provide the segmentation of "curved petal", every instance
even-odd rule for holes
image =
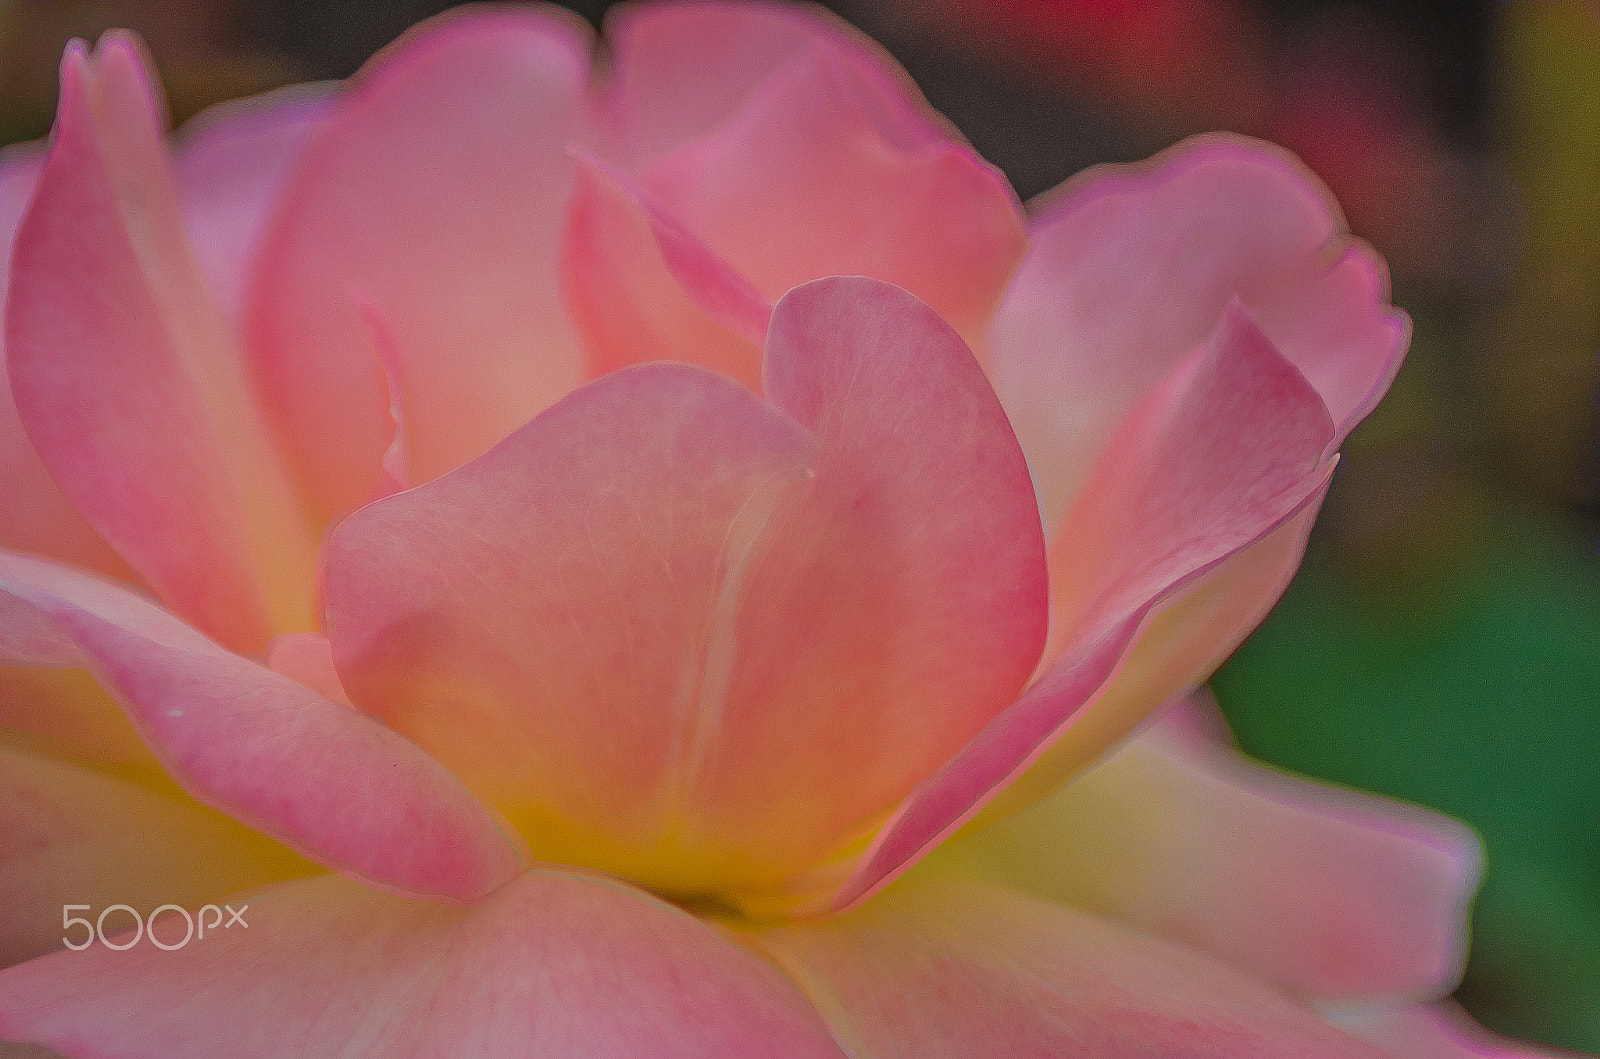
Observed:
[[[865,96],[888,122],[909,140],[942,135],[942,120],[924,102],[918,89],[881,47],[847,23],[818,6],[695,0],[668,4],[625,3],[610,9],[604,27],[611,54],[611,79],[607,99],[607,119],[618,155],[634,172],[674,148],[701,136],[734,116],[777,70],[805,50],[826,49],[851,66]]]
[[[1329,1017],[1331,1022],[1379,1047],[1392,1059],[1557,1059],[1564,1055],[1575,1059],[1575,1054],[1542,1049],[1493,1034],[1477,1024],[1454,1002],[1445,1001],[1435,1004],[1423,1004],[1396,1010],[1373,1012],[1353,1011]]]
[[[769,930],[752,936],[806,991],[840,1039],[863,1059],[1005,1056],[1093,1056],[1097,1059],[1166,1059],[1246,1056],[1277,1059],[1384,1059],[1380,1052],[1334,1029],[1278,992],[1178,946],[1070,910],[999,889],[958,882],[906,881],[856,912],[822,923]]]
[[[134,43],[111,34],[91,62],[80,46],[69,48],[62,66],[62,97],[55,141],[16,239],[5,317],[7,367],[19,415],[42,459],[72,501],[174,609],[237,650],[260,650],[270,628],[310,627],[311,539],[246,385],[231,334],[211,298],[183,232],[163,145],[160,106]]]
[[[374,495],[389,434],[383,381],[354,292],[371,302],[392,328],[406,387],[410,457],[418,482],[429,480],[481,454],[581,380],[583,359],[558,298],[558,242],[573,181],[567,144],[586,139],[590,38],[576,17],[533,6],[448,14],[415,29],[374,59],[353,79],[305,148],[265,236],[247,311],[251,355],[280,429],[322,512],[337,518]]]
[[[315,860],[398,890],[465,900],[480,897],[519,870],[518,856],[481,805],[432,759],[384,727],[286,677],[225,651],[170,615],[124,589],[52,563],[0,553],[0,663],[84,666],[116,696],[170,773],[197,799],[281,840]]]
[[[1031,247],[996,316],[992,334],[992,377],[1030,459],[1049,526],[1054,527],[1130,407],[1210,334],[1231,299],[1240,298],[1269,338],[1315,387],[1329,408],[1339,441],[1371,409],[1396,373],[1410,336],[1409,319],[1388,304],[1388,276],[1382,261],[1362,242],[1348,238],[1336,203],[1312,174],[1281,149],[1235,136],[1208,136],[1187,141],[1141,166],[1099,166],[1075,178],[1032,207]]]
[[[816,444],[800,427],[727,379],[692,367],[652,363],[607,376],[567,396],[484,456],[438,481],[367,506],[343,522],[327,545],[326,590],[329,631],[339,675],[356,702],[437,755],[520,826],[540,858],[600,866],[656,886],[687,888],[647,858],[669,847],[701,743],[716,733],[731,615],[749,553],[784,493],[802,484]]]
[[[1454,986],[1465,960],[1468,907],[1479,876],[1480,854],[1476,838],[1454,821],[1403,805],[1294,778],[1248,761],[1219,741],[1180,738],[1165,719],[1041,804],[939,849],[927,868],[970,873],[1027,893],[1132,924],[1188,945],[1295,992],[1329,999],[1414,1001],[1439,996]]]
[[[0,968],[62,947],[64,903],[88,904],[95,912],[121,902],[147,914],[167,902],[192,908],[239,890],[318,871],[283,847],[219,815],[69,765],[0,749]],[[80,927],[68,932],[74,942],[81,940]]]
[[[331,643],[325,635],[311,633],[283,634],[269,642],[265,655],[268,668],[291,678],[331,700],[349,704],[349,699],[340,682],[333,661]]]
[[[186,229],[203,273],[229,318],[241,326],[245,285],[262,229],[304,144],[326,119],[333,88],[326,85],[297,85],[253,97],[212,106],[184,124],[177,136],[173,172]]]
[[[843,1059],[815,1012],[790,982],[758,956],[674,907],[609,879],[534,869],[471,908],[455,908],[382,895],[329,876],[248,895],[247,930],[223,930],[170,952],[142,943],[120,953],[101,946],[56,955],[0,972],[0,1037],[41,1042],[83,1059],[177,1059],[225,1054],[246,1059],[315,1055],[509,1059],[776,1055]]]
[[[1261,541],[1321,498],[1331,472],[1332,427],[1319,397],[1236,305],[1229,309],[1207,346],[1190,357],[1132,411],[1066,519],[1052,553],[1051,632],[1046,671],[1033,687],[903,803],[831,904],[840,909],[866,898],[946,837],[1036,762],[1087,762],[1161,703],[1100,696],[1156,607],[1192,586],[1230,557]]]
[[[766,299],[621,174],[598,162],[579,156],[578,183],[569,211],[562,253],[562,274],[567,303],[595,375],[649,360],[673,360],[705,366],[760,392],[761,350],[772,308]]]
[[[965,145],[917,126],[908,132],[876,106],[859,66],[831,48],[813,48],[797,56],[769,78],[735,117],[703,138],[676,150],[641,176],[641,183],[674,215],[769,298],[801,283],[829,275],[865,275],[902,286],[928,304],[976,350],[1027,241],[1020,209],[1006,179]]]

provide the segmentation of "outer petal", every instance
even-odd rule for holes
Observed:
[[[88,667],[120,701],[171,774],[198,799],[237,817],[322,862],[398,890],[459,899],[476,899],[518,871],[517,856],[481,805],[435,762],[396,734],[290,679],[228,652],[137,595],[70,569],[19,556],[0,554],[0,660],[10,664]]]
[[[738,380],[754,391],[760,390],[761,352],[772,304],[621,174],[597,162],[580,158],[578,185],[569,212],[562,254],[562,273],[567,302],[595,375],[649,360],[673,360],[698,364]]]
[[[862,899],[933,847],[1036,761],[1084,763],[1096,755],[1159,704],[1111,700],[1109,709],[1096,696],[1121,663],[1152,609],[1320,499],[1332,466],[1325,455],[1333,430],[1318,396],[1235,305],[1205,347],[1174,372],[1133,411],[1060,531],[1071,558],[1052,569],[1050,669],[1020,699],[903,804],[832,904],[840,909]]]
[[[69,765],[0,750],[0,967],[62,947],[63,902],[90,904],[94,915],[109,905],[124,902],[145,915],[167,902],[192,907],[248,887],[317,871],[286,849],[221,816]],[[70,933],[74,942],[81,940],[77,927]]]
[[[1382,1053],[1333,1029],[1277,992],[1177,946],[1065,909],[1002,890],[957,883],[912,883],[908,880],[855,913],[825,923],[766,931],[753,938],[806,990],[842,1041],[863,1059],[999,1056],[1092,1056],[1101,1059],[1282,1057],[1286,1059],[1381,1059]]]
[[[278,199],[291,167],[308,138],[321,126],[329,109],[331,86],[297,85],[281,90],[212,107],[186,123],[179,134],[174,169],[183,217],[201,269],[231,320],[240,320],[247,276],[266,218]]]
[[[383,381],[354,292],[371,302],[392,328],[407,399],[410,456],[417,481],[427,481],[483,452],[581,380],[582,358],[558,300],[557,253],[565,206],[573,186],[567,143],[585,138],[589,40],[576,18],[533,7],[449,14],[403,37],[358,74],[306,148],[265,238],[248,313],[252,354],[271,406],[316,500],[326,513],[342,516],[373,496],[389,434]]]
[[[641,177],[662,204],[767,296],[775,298],[797,284],[828,275],[866,275],[902,286],[926,302],[976,349],[1027,241],[1019,208],[1005,178],[967,147],[880,103],[860,66],[832,48],[815,48],[797,56],[771,77],[736,116],[710,134],[668,156]]]
[[[966,871],[1040,897],[1130,923],[1209,953],[1247,972],[1303,994],[1350,1000],[1432,998],[1450,990],[1465,958],[1468,906],[1478,878],[1480,856],[1476,839],[1460,825],[1427,812],[1283,775],[1247,761],[1220,741],[1180,737],[1175,717],[1153,727],[1041,805],[939,849],[927,868]]]
[[[1549,1059],[1572,1054],[1540,1049],[1490,1033],[1477,1024],[1452,1001],[1444,1001],[1437,1004],[1418,1005],[1394,1011],[1367,1013],[1352,1011],[1329,1017],[1335,1024],[1381,1048],[1392,1059],[1532,1059],[1541,1055]]]
[[[115,36],[103,45],[93,65],[80,48],[70,48],[63,62],[61,109],[54,143],[32,205],[18,233],[5,317],[7,366],[19,414],[43,460],[74,502],[173,608],[237,649],[259,650],[270,626],[310,625],[311,544],[294,496],[255,410],[229,333],[209,294],[184,237],[162,145],[159,108],[134,45]]]
[[[247,929],[217,932],[170,953],[142,943],[120,953],[101,946],[56,955],[0,973],[0,1037],[38,1041],[83,1059],[153,1057],[376,1055],[400,1057],[538,1057],[841,1056],[815,1012],[790,982],[763,960],[683,912],[612,880],[532,870],[473,908],[460,909],[384,896],[336,877],[311,880],[248,896]]]
[[[353,699],[436,752],[516,818],[541,854],[618,871],[684,894],[768,889],[861,836],[877,817],[1010,701],[1035,663],[1045,624],[1042,540],[1022,457],[978,366],[948,326],[903,291],[859,278],[823,280],[792,291],[774,312],[767,353],[767,386],[776,402],[816,435],[727,381],[685,366],[645,365],[598,380],[539,417],[497,450],[438,483],[376,504],[352,516],[332,538],[327,569],[330,633],[340,674]]]
[[[619,157],[636,170],[673,148],[697,138],[735,115],[774,72],[805,50],[828,49],[850,65],[886,119],[913,135],[931,135],[942,120],[923,102],[919,91],[878,44],[821,8],[782,3],[695,0],[668,4],[628,3],[610,9],[604,30],[612,55],[612,82],[608,102],[608,121]]]
[[[1155,382],[1206,339],[1232,298],[1240,298],[1271,340],[1314,386],[1327,405],[1340,440],[1374,405],[1397,370],[1409,337],[1409,319],[1388,305],[1388,278],[1382,262],[1365,244],[1349,239],[1336,205],[1315,177],[1278,148],[1237,137],[1212,136],[1186,142],[1142,166],[1093,168],[1035,205],[1030,228],[1033,244],[994,321],[992,375],[1029,458],[1041,492],[1047,523],[1054,528],[1126,413]]]

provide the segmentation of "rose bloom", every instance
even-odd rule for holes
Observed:
[[[1343,438],[1389,385],[1410,336],[1382,268],[1311,175],[1274,147],[1226,136],[1189,141],[1144,166],[1094,169],[1026,209],[873,44],[818,10],[674,3],[618,11],[601,50],[578,20],[546,8],[465,9],[415,29],[344,86],[289,91],[202,114],[168,146],[160,95],[136,42],[121,33],[67,51],[53,139],[0,162],[0,245],[9,249],[0,422],[0,820],[0,1036],[75,1056],[1452,1056],[1498,1048],[1438,999],[1459,975],[1478,845],[1451,821],[1277,775],[1236,755],[1206,700],[1185,697],[1271,607],[1295,568]],[[192,937],[181,912],[226,901],[244,919]]]

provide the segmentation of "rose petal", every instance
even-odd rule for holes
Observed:
[[[329,699],[348,704],[350,700],[338,678],[333,662],[332,649],[328,638],[320,634],[299,633],[280,635],[269,642],[264,658],[269,668],[293,679]]]
[[[1242,1056],[1305,1059],[1381,1059],[1381,1053],[1327,1025],[1277,992],[1185,949],[1073,911],[998,889],[963,883],[906,881],[855,913],[820,923],[765,931],[753,937],[806,991],[845,1046],[874,1059],[978,1056],[1091,1056],[1112,1059]]]
[[[1027,242],[1019,207],[1004,177],[963,144],[931,135],[922,123],[908,129],[877,103],[859,66],[832,48],[813,48],[797,56],[769,78],[735,117],[709,135],[672,153],[642,176],[642,183],[667,209],[764,294],[772,298],[805,281],[831,275],[867,275],[904,287],[927,303],[975,349]]]
[[[1178,368],[1131,413],[1058,533],[1052,572],[1050,667],[1035,686],[903,803],[831,904],[840,910],[870,895],[951,833],[1036,761],[1086,763],[1161,703],[1117,698],[1104,707],[1097,694],[1114,674],[1154,608],[1245,547],[1261,540],[1322,497],[1332,465],[1326,454],[1333,430],[1319,397],[1236,305],[1227,312],[1209,344]]]
[[[727,379],[689,366],[654,364],[612,374],[567,396],[484,456],[437,481],[368,506],[344,521],[327,545],[326,575],[328,624],[338,670],[354,701],[431,751],[512,816],[544,859],[601,864],[636,879],[649,876],[638,855],[662,846],[698,743],[716,730],[720,654],[731,649],[730,611],[752,549],[781,495],[803,481],[816,444],[800,427]]]
[[[1232,298],[1240,298],[1271,340],[1322,394],[1341,438],[1373,407],[1397,370],[1409,338],[1409,319],[1388,305],[1388,279],[1383,263],[1364,243],[1348,238],[1337,206],[1316,178],[1280,149],[1241,137],[1211,136],[1187,141],[1142,166],[1098,166],[1032,206],[1032,245],[994,321],[992,374],[1037,478],[1048,525],[1054,527],[1128,410],[1150,386],[1206,339]]]
[[[0,662],[88,667],[119,700],[170,773],[197,799],[279,839],[317,861],[402,891],[460,899],[478,898],[518,871],[518,857],[482,806],[433,760],[384,727],[290,679],[222,649],[167,613],[124,589],[48,562],[0,553]]]
[[[563,283],[573,320],[581,335],[594,375],[644,361],[673,360],[698,364],[733,378],[760,392],[761,349],[772,307],[766,299],[621,174],[599,162],[579,156],[578,183],[569,212],[562,254]]]
[[[777,70],[803,51],[825,48],[853,66],[859,83],[884,116],[907,137],[931,137],[941,121],[925,104],[918,89],[877,43],[822,8],[794,5],[711,2],[618,5],[608,13],[604,31],[612,56],[612,83],[609,90],[608,117],[619,156],[634,172],[673,148],[701,136],[737,113]]]
[[[256,413],[226,326],[208,292],[184,237],[162,143],[160,106],[136,48],[126,37],[109,36],[92,63],[80,47],[69,48],[62,67],[62,98],[56,136],[31,206],[17,234],[5,320],[7,366],[20,419],[44,462],[74,504],[177,611],[234,648],[258,651],[271,627],[310,627],[311,543],[294,495]]]
[[[266,235],[247,311],[253,356],[271,408],[318,505],[331,516],[346,514],[374,495],[388,431],[381,375],[352,290],[371,302],[391,325],[407,387],[410,454],[417,481],[426,481],[480,454],[581,380],[583,359],[559,301],[557,256],[564,210],[573,186],[567,143],[586,138],[590,38],[577,18],[532,6],[443,16],[408,34],[357,74],[305,148]]]
[[[144,942],[120,953],[99,945],[0,971],[0,1036],[41,1042],[83,1058],[350,1055],[516,1057],[841,1056],[815,1012],[790,982],[761,958],[672,906],[609,879],[540,870],[529,871],[475,907],[462,909],[386,896],[328,876],[248,896],[247,929],[227,928],[166,953]]]
[[[109,904],[126,903],[145,915],[167,902],[191,908],[245,888],[317,871],[286,849],[221,816],[70,765],[0,749],[0,967],[19,962],[61,947],[64,933],[75,943],[81,941],[81,926],[63,932],[63,903],[89,904],[91,920]],[[105,921],[111,928],[128,922],[114,916]]]
[[[331,85],[298,85],[210,107],[186,123],[178,134],[174,163],[174,177],[186,227],[202,271],[229,318],[240,324],[246,276],[269,212],[277,202],[290,169],[308,138],[321,126],[329,108]]]
[[[1327,998],[1413,1000],[1438,996],[1456,984],[1465,955],[1468,906],[1478,878],[1480,855],[1475,837],[1455,822],[1417,809],[1287,776],[1248,761],[1224,743],[1177,737],[1163,721],[1038,806],[941,848],[927,867],[968,872],[1053,901],[1117,919],[1186,944],[1295,992]]]
[[[1349,1011],[1329,1016],[1330,1021],[1351,1033],[1381,1048],[1393,1059],[1554,1059],[1561,1055],[1574,1055],[1539,1048],[1498,1036],[1478,1025],[1454,1002],[1444,1001],[1436,1004],[1423,1004],[1401,1009],[1372,1012]]]

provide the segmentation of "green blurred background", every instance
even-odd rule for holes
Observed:
[[[1300,576],[1273,615],[1212,683],[1246,750],[1288,768],[1440,808],[1473,824],[1488,845],[1488,872],[1476,908],[1472,959],[1458,998],[1489,1027],[1581,1051],[1600,1051],[1600,459],[1596,423],[1600,336],[1600,2],[1531,0],[1423,3],[1310,0],[845,0],[831,5],[882,42],[1026,199],[1094,162],[1138,160],[1196,130],[1231,129],[1273,139],[1297,151],[1334,188],[1355,229],[1388,257],[1397,301],[1416,321],[1413,350],[1391,396],[1353,437]],[[160,65],[177,121],[216,101],[301,79],[342,77],[413,22],[451,5],[431,0],[0,0],[0,143],[44,135],[53,109],[56,63],[65,40],[122,24],[143,33]],[[607,3],[568,4],[598,21]]]

